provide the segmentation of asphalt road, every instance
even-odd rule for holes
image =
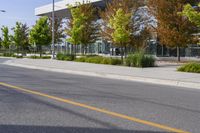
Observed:
[[[120,115],[125,115],[131,118],[136,118],[143,121],[140,123],[126,119],[85,108],[78,105],[74,105],[43,96],[34,94],[3,85],[0,85],[0,133],[167,133],[171,131],[167,130],[164,130],[155,125],[156,124],[194,133],[200,133],[200,90],[157,85],[132,82],[90,77],[66,74],[27,69],[7,66],[0,64],[0,82],[10,84],[19,87],[59,98],[70,100],[100,109],[104,109],[111,112],[115,112]],[[0,63],[1,63],[7,59],[0,59]],[[149,125],[148,122],[151,122],[155,124]]]

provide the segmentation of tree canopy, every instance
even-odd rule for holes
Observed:
[[[55,43],[61,43],[63,38],[65,37],[63,26],[63,19],[61,18],[56,17],[55,19],[54,26],[54,33],[55,31],[54,35]],[[51,33],[50,33],[52,36],[52,18],[49,18],[50,27],[49,25],[50,29]]]
[[[2,46],[2,40],[0,36],[0,49]]]
[[[125,14],[129,14],[133,15],[137,10],[139,6],[143,4],[143,1],[133,0],[112,0],[112,1],[107,3],[106,8],[104,11],[101,11],[100,15],[102,19],[101,27],[101,35],[105,40],[110,41],[114,44],[115,41],[114,41],[112,36],[114,31],[113,27],[110,24],[110,18],[111,18],[116,15],[116,13],[119,9],[123,11]],[[133,29],[133,25],[129,24],[129,30],[132,30],[132,34],[134,32]],[[124,20],[122,23],[126,23]]]
[[[16,22],[16,26],[13,28],[14,34],[12,37],[12,40],[14,43],[18,48],[21,47],[24,51],[25,47],[26,49],[29,43],[29,29],[26,24],[23,24],[19,22]]]
[[[98,23],[96,23],[97,14],[96,16],[95,12],[96,14],[96,10],[90,2],[84,2],[82,3],[76,3],[76,6],[70,6],[71,15],[72,17],[68,20],[67,25],[67,30],[66,28],[67,35],[70,37],[66,40],[71,43],[75,45],[82,44],[84,47],[95,42],[98,36]]]
[[[196,9],[191,6],[193,5],[188,4],[184,6],[184,9],[181,14],[184,16],[188,17],[189,20],[194,23],[200,28],[200,11],[196,11],[199,9],[196,10]],[[200,2],[198,6],[200,9]]]
[[[36,44],[37,45],[43,46],[44,45],[49,45],[51,42],[51,37],[50,30],[49,26],[48,19],[47,17],[41,17],[36,23],[33,27],[30,32],[30,40],[31,42]]]
[[[2,46],[7,49],[9,48],[11,41],[10,43],[10,39],[9,30],[7,26],[3,26],[1,29],[2,31],[2,35],[3,37],[2,42]]]
[[[41,53],[42,51],[42,46],[47,46],[51,44],[51,33],[49,25],[49,22],[47,17],[42,17],[38,20],[37,20],[36,24],[33,27],[30,32],[30,41],[33,45],[33,43],[36,44],[37,47],[39,47]]]
[[[116,12],[116,14],[111,18],[110,19],[110,23],[109,23],[110,25],[113,29],[113,33],[111,35],[114,42],[123,46],[123,44],[128,43],[130,40],[131,32],[129,28],[129,26],[131,22],[131,14],[129,13],[125,13],[120,7]]]
[[[83,25],[83,29],[81,31],[80,37],[80,41],[82,45],[86,46],[93,43],[97,40],[99,33],[98,35],[99,31],[99,25],[97,21],[96,22],[98,15],[97,16],[97,11],[96,9],[91,3],[87,2],[85,3],[84,3],[80,6],[81,10],[81,12],[85,15],[85,19]]]
[[[68,36],[69,34],[69,38],[66,40],[68,41],[72,44],[76,45],[81,43],[80,38],[81,31],[83,30],[84,26],[83,24],[86,17],[84,14],[84,13],[81,12],[81,10],[80,6],[75,7],[71,7],[70,5],[70,9],[72,17],[69,21],[68,24],[67,31],[66,29]]]
[[[182,16],[177,13],[182,11],[185,4],[188,3],[194,3],[197,1],[195,0],[149,0],[149,7],[154,15],[155,15],[158,21],[158,26],[156,30],[157,30],[158,37],[161,43],[162,44],[172,48],[177,48],[177,55],[179,62],[180,60],[180,47],[186,47],[187,45],[192,43],[196,41],[194,38],[193,34],[196,33],[197,33],[197,29],[194,25],[194,24],[189,21],[189,20]]]

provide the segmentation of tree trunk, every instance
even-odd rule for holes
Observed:
[[[9,44],[9,55],[11,55],[11,49]]]
[[[111,46],[111,56],[115,55],[114,54],[113,46]]]
[[[70,53],[72,56],[73,52],[73,46],[75,45],[69,44],[71,45],[70,49]]]
[[[77,46],[75,43],[74,48],[74,57],[76,58]]]
[[[19,47],[17,45],[17,57],[19,53]]]
[[[121,43],[121,51],[120,56],[121,54],[121,60],[123,64],[123,55],[124,57],[123,45]]]
[[[88,54],[91,55],[90,46],[89,44],[88,47]]]
[[[80,50],[79,51],[80,55],[83,55],[83,45],[81,43],[79,46]]]
[[[25,49],[22,45],[22,56],[26,56],[27,55],[26,48]]]
[[[21,50],[22,50],[21,53],[22,53],[22,57],[25,56],[24,49],[22,45]]]
[[[123,63],[123,55],[121,53],[121,60]]]
[[[162,57],[164,57],[164,46],[162,44]]]
[[[177,57],[179,63],[181,61],[180,56],[180,47],[178,45],[177,50]]]
[[[42,56],[42,46],[38,47],[40,48],[40,59]]]
[[[127,47],[125,45],[124,50],[124,56],[126,60],[127,54]]]
[[[84,55],[87,55],[87,47],[89,46],[85,45],[84,48]]]
[[[64,54],[67,54],[67,45],[65,40],[65,45]]]

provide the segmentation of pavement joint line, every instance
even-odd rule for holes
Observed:
[[[131,117],[127,115],[122,114],[114,112],[104,109],[99,108],[85,104],[77,102],[67,99],[54,96],[43,93],[36,91],[31,90],[16,86],[2,82],[0,82],[0,85],[6,87],[26,93],[33,94],[39,96],[44,97],[61,102],[65,103],[79,107],[80,107],[94,111],[109,115],[114,117],[119,118],[130,121],[145,125],[146,125],[160,129],[167,131],[179,133],[191,133],[180,129],[178,129],[174,128],[160,124],[153,122],[136,118],[135,117]]]

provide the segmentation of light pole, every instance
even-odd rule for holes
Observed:
[[[53,0],[52,5],[53,6],[52,9],[53,9],[52,12],[52,45],[53,49],[52,54],[52,58],[55,59],[55,39],[54,41],[55,37],[54,39],[55,35],[55,27],[54,29],[55,25],[55,0]]]

